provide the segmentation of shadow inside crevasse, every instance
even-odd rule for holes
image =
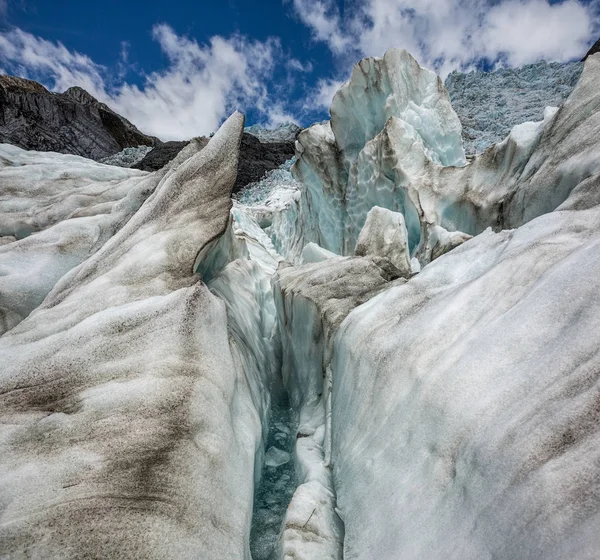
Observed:
[[[278,542],[287,509],[297,485],[297,479],[293,454],[296,437],[297,423],[296,416],[291,409],[287,393],[282,391],[280,395],[274,395],[269,422],[269,431],[265,451],[265,462],[260,481],[255,492],[250,540],[250,547],[253,560],[273,560],[277,559]]]

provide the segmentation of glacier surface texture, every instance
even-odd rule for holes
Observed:
[[[444,80],[452,102],[463,126],[463,138],[466,152],[471,155],[481,153],[494,144],[499,142],[509,133],[511,128],[524,122],[541,120],[545,106],[560,106],[571,93],[579,78],[584,65],[578,61],[566,64],[541,62],[517,68],[502,68],[492,72],[471,72],[467,73],[453,72]]]
[[[332,100],[331,120],[300,130],[289,124],[272,131],[245,129],[265,142],[296,140],[296,154],[287,163],[232,196],[244,128],[244,116],[235,112],[207,143],[192,141],[165,168],[150,172],[92,162],[76,156],[25,151],[2,143],[0,150],[0,558],[104,558],[292,560],[434,560],[593,559],[600,555],[600,89],[600,53],[580,65],[535,65],[516,71],[498,71],[476,83],[475,75],[451,75],[445,83],[403,51],[391,49],[383,58],[364,58]],[[134,148],[107,163],[125,163],[139,155]]]

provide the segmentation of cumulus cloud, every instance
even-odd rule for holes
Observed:
[[[263,124],[270,128],[274,128],[282,124],[291,123],[298,125],[300,124],[296,117],[285,108],[284,104],[280,103],[276,103],[271,109],[268,116],[268,121]]]
[[[315,39],[327,42],[331,49],[336,53],[342,52],[347,48],[350,38],[344,35],[341,30],[341,22],[339,10],[336,3],[331,0],[294,0],[294,6],[303,23],[309,27],[313,32]]]
[[[7,71],[41,81],[56,91],[62,91],[73,85],[79,85],[129,119],[144,131],[166,140],[187,138],[216,130],[223,118],[235,109],[264,108],[264,121],[278,122],[284,113],[281,107],[268,101],[269,93],[265,86],[274,67],[283,58],[279,41],[273,38],[260,42],[236,35],[229,38],[213,36],[206,45],[177,34],[166,24],[153,27],[153,36],[168,59],[168,65],[164,70],[143,75],[143,86],[123,82],[124,72],[112,73],[86,56],[69,50],[60,43],[54,43],[17,29],[0,33],[0,58]],[[128,46],[124,45],[119,68],[127,64]]]
[[[229,39],[214,36],[207,45],[200,45],[194,40],[176,35],[166,24],[154,27],[154,36],[169,59],[170,63],[166,71],[149,74],[142,89],[135,85],[124,84],[111,99],[112,106],[134,122],[144,123],[145,128],[162,138],[189,136],[216,130],[221,120],[236,107],[242,109],[263,103],[268,94],[264,84],[274,65],[279,48],[278,42],[273,39],[263,42],[253,42],[237,35]]]
[[[294,8],[300,20],[311,29],[315,40],[325,42],[333,54],[342,58],[351,59],[361,56],[380,56],[391,47],[406,48],[423,64],[435,69],[443,75],[454,69],[467,69],[485,59],[492,64],[520,65],[542,59],[564,61],[582,56],[599,29],[598,0],[585,4],[577,0],[554,2],[547,0],[348,0],[344,17],[340,13],[335,0],[294,0]]]
[[[593,6],[585,6],[573,0],[552,5],[543,0],[532,0],[525,2],[518,0],[510,0],[492,7],[486,20],[486,38],[487,56],[494,59],[499,52],[501,57],[505,57],[508,65],[521,65],[544,58],[548,60],[565,61],[582,57],[588,49],[590,41],[596,37],[592,34],[598,30],[598,19]]]
[[[315,89],[307,100],[307,105],[319,108],[329,109],[334,96],[346,80],[324,79],[320,79]],[[309,101],[311,105],[308,105]]]
[[[14,29],[6,32],[0,32],[0,59],[5,64],[8,71],[12,71],[16,74],[34,79],[39,77],[50,76],[55,90],[63,90],[74,85],[79,85],[94,94],[102,93],[104,89],[103,67],[94,63],[89,57],[70,51],[60,43],[54,43],[34,36],[19,29]]]

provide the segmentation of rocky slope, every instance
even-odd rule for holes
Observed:
[[[262,142],[252,134],[243,133],[240,149],[240,159],[238,169],[238,173],[234,187],[233,192],[239,192],[241,188],[249,184],[260,180],[266,173],[275,169],[294,156],[294,141],[278,142]]]
[[[286,161],[294,156],[294,138],[281,141],[277,137],[275,142],[270,137],[266,136],[266,141],[260,141],[256,135],[244,132],[241,141],[237,176],[233,189],[233,193],[237,193],[248,184],[256,182],[263,178],[265,174],[276,169]],[[161,168],[174,158],[189,142],[168,142],[158,145],[139,162],[132,166],[133,168],[148,171],[155,171]],[[209,141],[203,137],[197,140],[205,144]]]
[[[188,145],[189,141],[167,141],[156,146],[137,163],[131,167],[145,171],[155,171],[160,169],[173,160],[182,149]],[[208,138],[201,138],[200,141],[205,146],[208,142]]]
[[[28,150],[47,151],[77,155],[114,165],[121,165],[145,171],[157,171],[171,162],[190,141],[164,142],[143,134],[135,126],[79,87],[73,87],[61,94],[53,93],[37,82],[10,76],[0,76],[0,143],[8,143]],[[294,139],[301,128],[290,124],[271,131],[255,126],[250,128],[251,133],[243,132],[237,176],[233,192],[238,192],[242,187],[259,180],[268,172],[274,170],[294,155]],[[139,146],[149,146],[154,148],[149,152],[141,155],[138,162],[130,164],[130,160],[138,156],[129,152]],[[199,138],[201,145],[208,144],[208,138]]]
[[[125,148],[143,145],[152,146],[157,143],[157,139],[144,134],[128,121],[97,100],[83,89],[75,86],[62,93],[52,93],[40,84],[30,80],[9,76],[0,76],[0,143],[9,143],[28,150],[51,151],[79,155],[97,160],[113,155]]]

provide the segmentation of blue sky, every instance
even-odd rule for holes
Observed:
[[[99,2],[60,0],[0,0],[0,68],[3,72],[40,80],[49,88],[60,92],[72,85],[80,85],[135,123],[142,130],[168,140],[212,132],[234,108],[247,113],[248,122],[275,125],[290,119],[304,125],[326,118],[331,96],[348,76],[354,63],[364,56],[380,56],[391,46],[406,48],[422,63],[444,76],[450,71],[502,65],[516,66],[544,59],[565,61],[580,58],[600,32],[600,0],[354,0],[265,0],[179,1],[106,0]]]

